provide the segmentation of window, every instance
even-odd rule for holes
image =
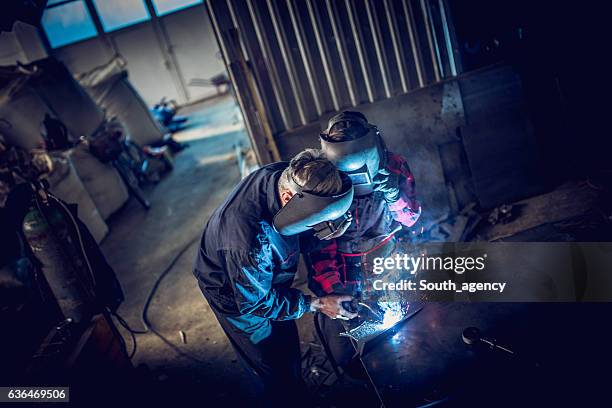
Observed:
[[[50,43],[53,48],[59,47],[97,36],[97,32],[91,16],[84,0],[48,0],[46,9],[43,15],[42,24]],[[150,20],[150,15],[146,6],[144,0],[92,0],[105,32],[112,31],[145,21]],[[203,0],[151,0],[158,16],[161,16],[203,3]]]
[[[94,0],[94,4],[96,8],[105,31],[108,32],[151,19],[149,13],[143,1],[141,0]]]
[[[90,15],[83,1],[78,0],[46,9],[43,15],[42,24],[50,43],[53,48],[60,47],[78,41],[93,37],[97,35],[96,30]]]
[[[158,16],[160,16],[183,9],[194,5],[202,3],[202,0],[153,0],[153,4],[155,9]]]

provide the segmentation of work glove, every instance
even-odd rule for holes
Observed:
[[[311,311],[318,311],[333,319],[349,320],[357,317],[357,313],[352,312],[343,307],[342,302],[351,302],[354,298],[349,295],[329,295],[327,296],[321,297],[314,299],[311,303]]]
[[[399,180],[399,176],[390,172],[389,170],[382,168],[384,169],[379,169],[377,175],[373,179],[374,186],[374,190],[382,193],[387,204],[393,204],[397,202],[400,197]]]

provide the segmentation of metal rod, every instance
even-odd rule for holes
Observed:
[[[363,347],[366,345],[359,346],[358,342],[353,338],[349,337],[350,342],[354,349],[361,365],[368,379],[370,386],[373,390],[377,397],[380,403],[380,407],[383,408],[386,406],[382,397],[372,377],[369,372],[365,363],[363,359]],[[344,325],[345,331],[348,327]]]
[[[382,397],[372,377],[371,376],[363,359],[361,351],[358,347],[355,341],[351,338],[350,340],[357,353],[358,358],[365,373],[368,379],[370,385],[377,397],[380,403],[380,407],[383,408],[386,406]]]
[[[288,52],[288,48],[286,36],[277,17],[277,5],[271,0],[267,0],[267,5],[275,34],[276,34],[281,54],[286,70],[295,103],[302,126],[308,123],[303,108],[303,96],[298,86],[296,78],[297,77],[294,65]]]
[[[389,4],[389,0],[383,0],[383,4],[385,9],[385,12],[390,31],[393,48],[399,73],[401,86],[404,93],[408,91],[408,86],[405,73],[405,69],[403,61],[403,57],[400,46],[398,42],[399,33],[397,31],[397,23],[395,19],[395,14],[391,12],[391,7]]]
[[[420,0],[421,10],[423,15],[424,21],[424,25],[431,56],[435,79],[438,82],[441,78],[441,63],[439,54],[439,50],[437,46],[437,42],[434,35],[433,31],[433,25],[431,19],[431,14],[429,10],[428,3],[424,0]]]
[[[431,0],[422,0],[425,2],[427,14],[429,18],[429,25],[431,30],[431,34],[433,41],[436,58],[438,64],[440,75],[440,79],[446,76],[439,43],[433,14],[431,7]]]
[[[492,348],[497,348],[510,354],[514,354],[515,353],[511,350],[497,344],[493,341],[483,338],[479,339],[486,344],[487,344]]]
[[[247,118],[245,101],[242,94],[242,90],[235,86],[236,82],[235,76],[233,70],[229,68],[231,63],[228,59],[228,51],[220,29],[212,1],[208,1],[208,10],[210,19],[212,23],[215,34],[217,38],[217,41],[221,49],[221,55],[222,55],[226,70],[232,83],[238,104],[242,111],[245,124],[249,134],[253,134],[254,130],[251,124]]]
[[[340,35],[339,31],[334,15],[334,4],[332,0],[326,0],[326,4],[334,37],[336,40],[336,45],[337,45],[342,68],[345,75],[347,87],[351,101],[352,105],[355,106],[358,104],[354,90],[352,76],[349,69],[346,59],[346,48]]]
[[[332,99],[334,110],[338,111],[340,108],[336,91],[336,87],[331,72],[328,61],[329,57],[329,50],[326,43],[322,41],[321,35],[319,29],[320,16],[318,15],[318,11],[313,8],[312,0],[306,0],[306,4],[308,12],[310,18],[316,41],[320,54],[321,59],[325,76],[328,84],[330,95]]]
[[[240,27],[239,37],[240,47],[242,51],[242,55],[252,63],[247,67],[249,71],[253,73],[254,81],[257,85],[257,93],[262,103],[266,108],[267,113],[274,116],[274,129],[286,129],[280,109],[277,96],[277,90],[273,88],[274,81],[268,68],[268,62],[263,55],[255,31],[253,20],[247,8],[243,7],[245,4],[244,0],[225,0],[227,4],[233,27]],[[272,124],[270,126],[272,130]]]
[[[365,0],[366,12],[370,26],[370,30],[373,38],[375,51],[378,61],[386,97],[391,98],[391,93],[388,76],[388,68],[386,60],[386,54],[381,45],[382,40],[381,37],[381,32],[375,8],[371,7],[370,0]]]
[[[423,87],[425,84],[422,69],[422,64],[419,47],[416,42],[416,37],[415,24],[413,18],[413,13],[412,8],[408,1],[409,0],[403,0],[402,3],[403,9],[406,16],[406,20],[407,28],[409,35],[410,43],[415,66],[418,80],[419,84],[419,87]]]
[[[287,5],[292,25],[293,26],[299,51],[306,74],[309,86],[314,102],[317,115],[320,116],[323,112],[320,96],[314,78],[311,65],[311,60],[308,49],[304,46],[305,38],[302,25],[295,13],[294,7],[295,3],[291,0],[288,0]]]
[[[240,25],[234,8],[234,2],[237,0],[226,0],[227,6],[232,22],[233,26],[237,28],[241,26]],[[248,56],[250,56],[245,44],[244,41],[240,41],[240,44],[242,49],[243,55]]]
[[[361,355],[359,355],[359,359],[369,381],[371,386],[373,389],[376,395],[379,400],[381,408],[385,408],[386,406],[382,397],[378,389],[365,364]]]
[[[291,126],[287,111],[287,103],[285,98],[281,91],[282,85],[281,85],[275,65],[271,61],[271,54],[267,40],[263,37],[263,33],[261,27],[261,22],[258,15],[252,0],[246,0],[247,6],[251,17],[258,42],[261,48],[262,54],[272,81],[272,87],[273,91],[285,129],[293,127]]]
[[[361,37],[361,32],[359,26],[356,24],[354,15],[353,14],[353,7],[351,7],[351,0],[345,0],[345,7],[346,7],[350,25],[353,36],[355,42],[355,46],[360,64],[361,70],[364,78],[364,82],[369,101],[374,103],[374,97],[372,88],[370,80],[370,74],[368,64],[364,57],[363,48]]]
[[[377,312],[370,306],[363,302],[358,302],[358,306],[359,305],[368,309],[371,313],[377,317],[382,320],[385,317],[383,316],[382,316]]]
[[[214,1],[209,1],[208,6],[209,16],[213,26],[213,30],[221,49],[221,53],[237,99],[252,146],[256,154],[259,164],[266,164],[279,160],[279,155],[266,118],[258,115],[260,109],[262,115],[266,115],[260,102],[256,99],[254,110],[248,103],[248,91],[237,85],[238,84],[236,73],[233,68],[234,62],[230,60],[227,43],[222,31],[219,25],[219,21],[214,8]],[[251,117],[254,111],[256,118]],[[244,60],[238,63],[244,64]],[[260,125],[262,129],[257,129]]]
[[[454,51],[452,44],[448,23],[446,15],[446,9],[445,4],[443,0],[438,0],[443,30],[449,63],[452,76],[456,76],[457,72],[455,60]]]

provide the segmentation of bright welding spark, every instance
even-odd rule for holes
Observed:
[[[380,301],[379,305],[383,313],[383,320],[381,324],[382,329],[390,328],[402,319],[403,315],[401,304],[400,302],[384,302]]]
[[[377,335],[392,327],[403,319],[407,314],[409,306],[408,304],[396,301],[379,301],[378,304],[383,315],[383,321],[367,320],[361,323],[358,327],[354,328],[347,332],[341,334],[352,338],[358,341],[372,337]],[[398,343],[402,340],[400,336],[393,337],[393,341]]]

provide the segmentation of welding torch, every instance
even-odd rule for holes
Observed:
[[[351,301],[347,301],[341,302],[341,306],[350,313],[354,313],[358,314],[364,308],[368,310],[377,320],[384,321],[384,316],[373,308],[373,307],[362,301],[361,301],[359,297],[354,297]],[[399,225],[391,231],[384,239],[373,248],[368,251],[363,253],[346,255],[347,256],[361,256],[373,252],[378,249],[392,239],[395,234],[403,229],[403,225]],[[344,320],[351,320],[343,316],[339,315],[336,318]]]
[[[358,298],[354,298],[350,301],[347,301],[340,303],[343,308],[351,313],[359,314],[362,308],[366,308],[369,311],[378,319],[382,321],[384,317],[372,307]],[[345,321],[350,319],[344,318]]]

